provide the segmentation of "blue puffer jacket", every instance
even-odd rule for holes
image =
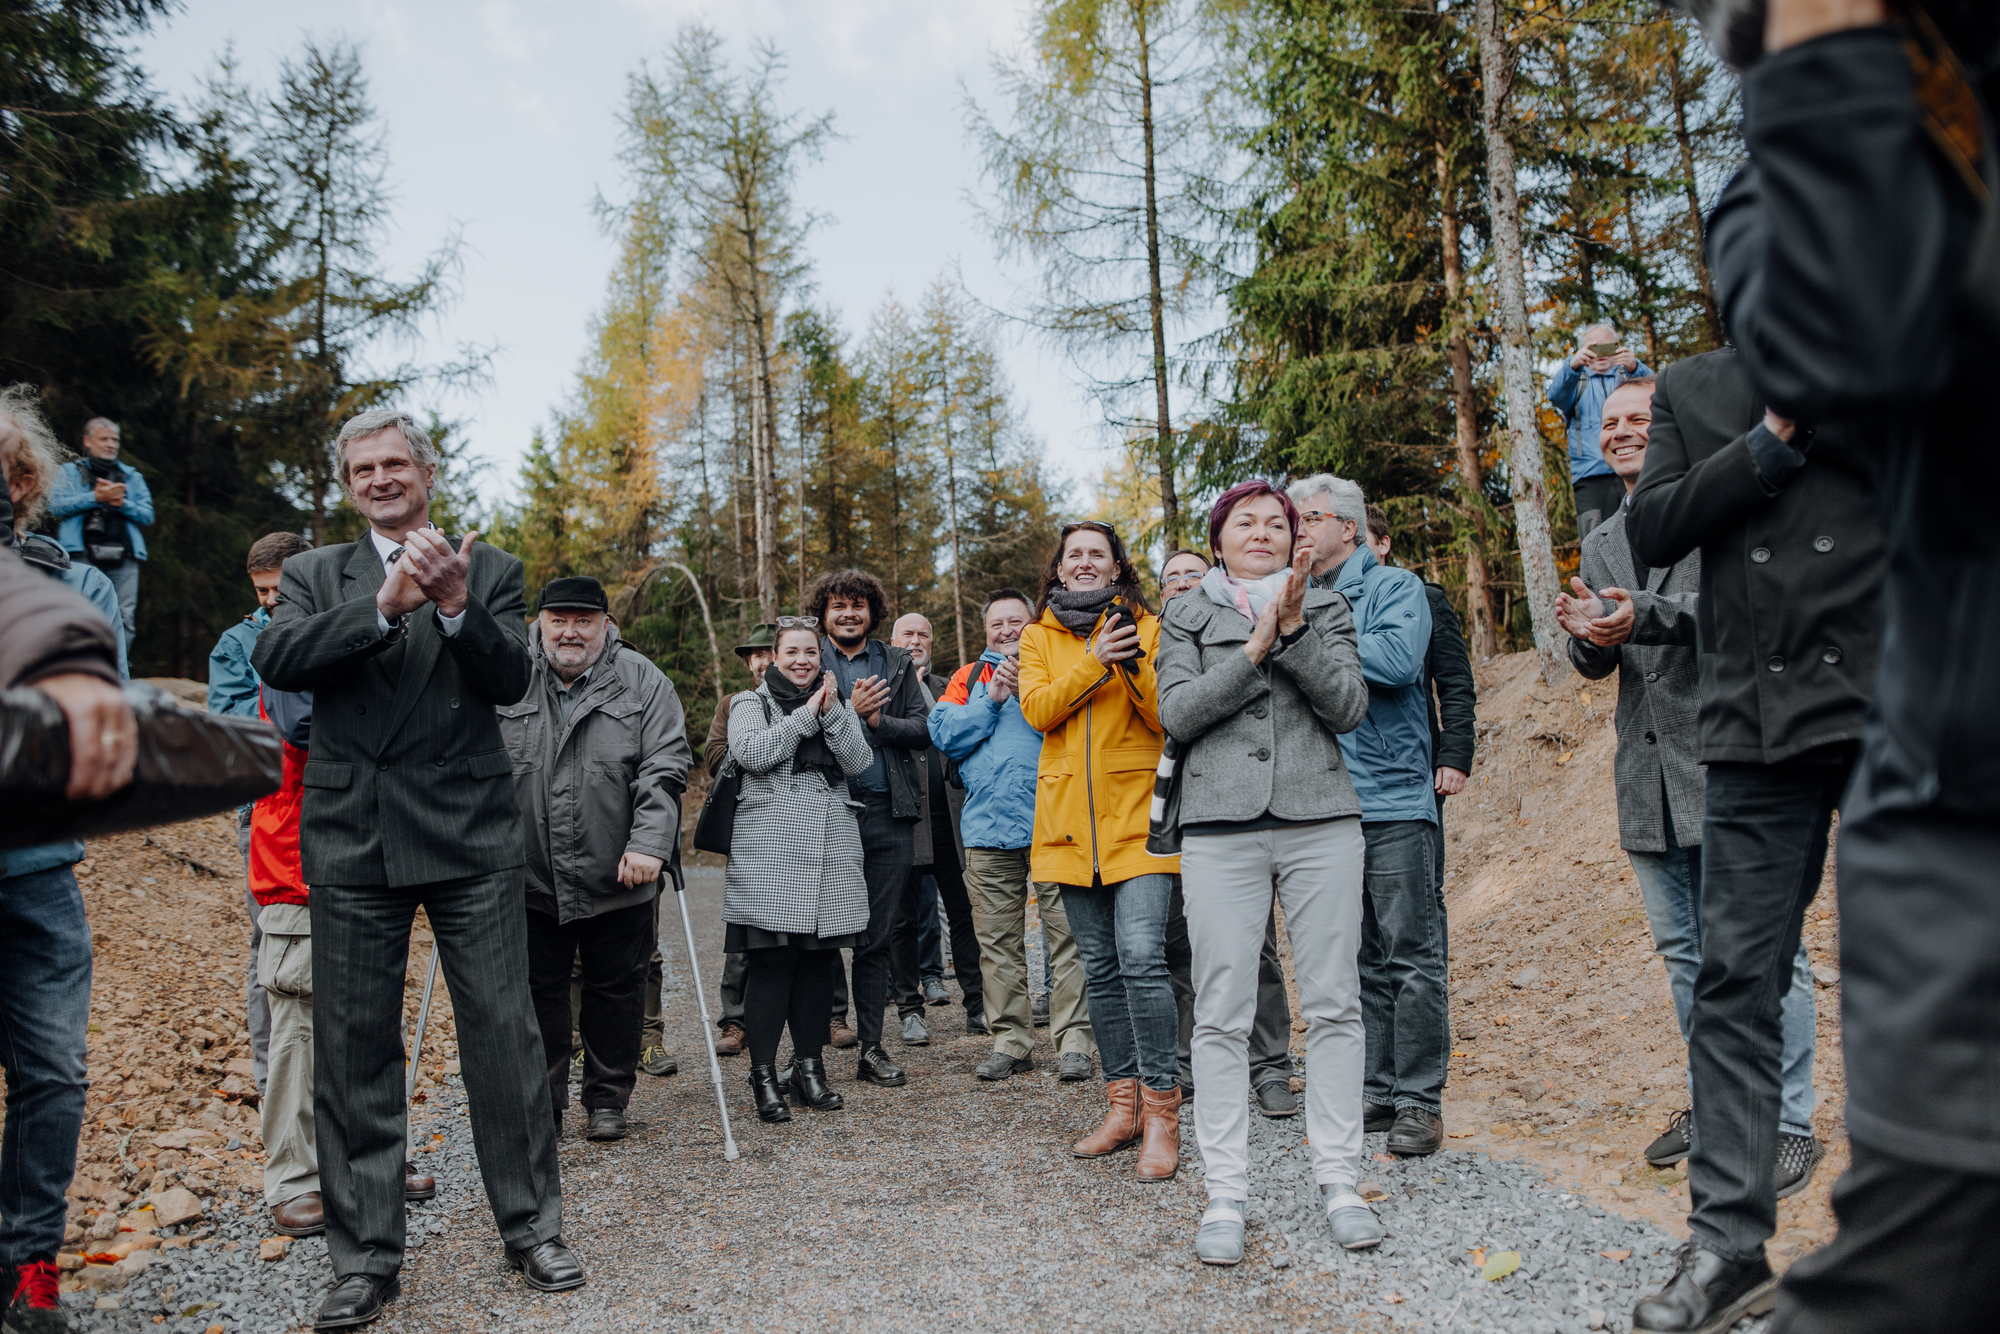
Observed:
[[[1369,688],[1368,713],[1355,730],[1337,736],[1362,809],[1364,822],[1436,818],[1429,718],[1423,675],[1431,634],[1431,616],[1422,580],[1407,570],[1382,566],[1364,545],[1334,573],[1334,581],[1314,580],[1345,595],[1351,604],[1363,676]]]
[[[961,824],[961,843],[966,848],[1020,849],[1032,846],[1038,774],[1043,738],[1024,718],[1017,693],[996,706],[984,685],[1005,656],[990,649],[955,673],[927,720],[929,734],[939,750],[956,762],[965,790]]]

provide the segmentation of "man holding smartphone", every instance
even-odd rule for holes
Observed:
[[[1601,322],[1586,326],[1578,332],[1578,347],[1550,380],[1546,396],[1565,419],[1579,542],[1601,523],[1620,511],[1625,499],[1624,485],[1608,466],[1597,446],[1605,399],[1627,380],[1654,375],[1621,340],[1615,327]]]

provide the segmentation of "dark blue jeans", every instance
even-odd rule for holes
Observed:
[[[87,1031],[92,972],[91,938],[79,886],[69,865],[0,879],[0,1051],[7,1091],[4,1138],[0,1140],[0,1267],[54,1259],[63,1237],[66,1220],[65,1190],[73,1176],[87,1089]]]
[[[1178,1038],[1179,1019],[1166,958],[1166,933],[1173,888],[1172,875],[1150,874],[1107,885],[1085,887],[1064,885],[1062,899],[1084,968],[1086,998],[1105,1080],[1139,1078],[1150,1089],[1161,1091],[1179,1088]]]
[[[1434,866],[1434,826],[1427,820],[1363,822],[1366,844],[1360,965],[1362,1011],[1367,1050],[1364,1095],[1366,1102],[1440,1113],[1449,1052],[1447,997],[1448,929]]]

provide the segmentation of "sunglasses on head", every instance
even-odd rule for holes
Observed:
[[[820,624],[819,618],[812,616],[778,616],[775,621],[777,628],[781,630],[800,628],[811,630],[816,630]]]

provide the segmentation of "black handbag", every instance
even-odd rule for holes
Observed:
[[[697,823],[694,839],[695,849],[729,856],[731,851],[736,810],[741,794],[742,772],[732,756],[724,764],[710,787]],[[759,702],[769,723],[769,706],[760,694]]]

